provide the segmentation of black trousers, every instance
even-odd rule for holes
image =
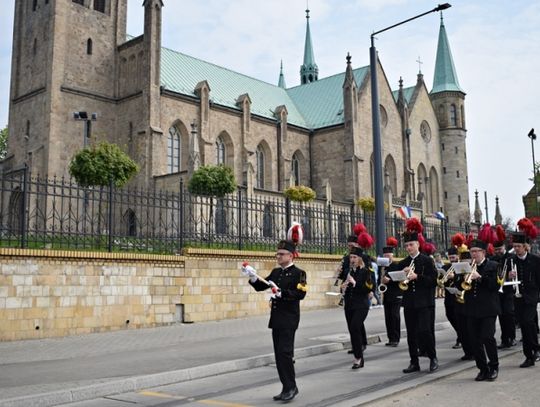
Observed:
[[[436,357],[434,334],[432,329],[433,321],[433,315],[434,307],[416,308],[404,307],[404,314],[407,333],[407,340],[410,358],[410,363],[417,365],[419,364],[418,355],[419,346],[422,351],[426,352],[427,356],[431,359]]]
[[[528,304],[524,303],[523,298],[515,298],[514,301],[516,318],[520,324],[523,342],[523,351],[526,358],[533,359],[536,351],[540,350],[538,342],[537,329],[535,321],[535,316],[537,316],[537,304]]]
[[[462,348],[465,356],[474,356],[474,351],[470,332],[468,331],[467,317],[463,314],[462,309],[463,306],[461,304],[457,304],[455,307],[456,320],[461,340]]]
[[[458,324],[457,317],[455,309],[455,304],[451,303],[453,304],[445,304],[445,314],[448,320],[455,331],[457,336],[456,342],[462,343],[462,341],[460,331]]]
[[[281,383],[283,392],[290,391],[296,387],[295,376],[295,371],[293,362],[295,329],[272,329],[272,335],[275,359],[276,365]]]
[[[496,316],[491,316],[482,318],[467,317],[467,327],[472,344],[476,365],[480,370],[485,372],[491,369],[498,369],[499,363],[497,349],[497,344],[494,336],[495,332]]]
[[[516,336],[516,332],[514,316],[514,304],[513,295],[508,295],[507,293],[499,294],[501,309],[501,313],[499,316],[499,323],[501,330],[501,344],[509,344],[514,341]]]
[[[363,357],[363,353],[362,348],[364,344],[366,332],[365,329],[364,322],[367,316],[369,309],[365,308],[355,309],[351,309],[345,308],[345,314],[347,325],[350,335],[352,348],[354,356],[357,360]]]
[[[400,315],[401,301],[394,301],[392,302],[384,301],[383,305],[384,305],[385,324],[388,338],[389,342],[394,342],[398,343],[400,340],[400,326],[401,322]]]

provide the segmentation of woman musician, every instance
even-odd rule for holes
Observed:
[[[371,297],[376,284],[374,275],[372,271],[364,262],[362,258],[364,251],[359,247],[353,247],[350,251],[350,266],[349,273],[343,284],[344,294],[344,308],[347,325],[350,335],[354,359],[352,370],[364,367],[362,331],[365,331],[364,322],[369,311],[371,301]]]

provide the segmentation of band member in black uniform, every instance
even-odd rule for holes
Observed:
[[[420,370],[418,353],[419,343],[430,359],[429,371],[432,372],[438,369],[438,361],[436,356],[435,343],[431,330],[431,309],[435,304],[435,290],[437,274],[433,260],[429,257],[419,252],[418,233],[407,231],[403,235],[406,250],[409,255],[398,264],[398,269],[403,269],[407,274],[407,289],[403,291],[403,303],[405,321],[410,359],[410,365],[402,372],[409,373]]]
[[[456,299],[455,304],[456,321],[460,335],[461,343],[464,354],[461,358],[461,360],[466,361],[474,360],[474,352],[471,337],[467,325],[467,318],[465,312],[465,307],[464,303],[457,300],[457,297],[453,296]],[[472,260],[470,252],[468,250],[464,250],[459,254],[460,262],[471,262]],[[454,275],[454,287],[458,288],[461,292],[461,284],[463,281],[463,275]]]
[[[516,335],[514,308],[514,288],[510,285],[505,285],[499,291],[499,298],[501,306],[501,313],[498,317],[501,331],[501,342],[497,349],[506,349],[516,345],[517,344],[515,339]],[[500,240],[493,243],[495,254],[492,259],[500,264],[498,272],[500,278],[504,278],[504,281],[510,281],[509,273],[511,269],[510,259],[514,256],[506,250],[504,240]]]
[[[444,297],[445,315],[456,333],[456,343],[451,347],[454,349],[458,349],[462,347],[462,342],[461,335],[457,319],[456,308],[456,297],[448,293]],[[447,251],[447,252],[450,263],[443,266],[443,269],[445,273],[442,277],[438,277],[438,285],[444,287],[454,287],[454,279],[455,275],[452,271],[448,272],[448,271],[452,266],[452,264],[458,262],[459,258],[457,248],[451,246]]]
[[[524,368],[533,366],[538,359],[540,350],[535,321],[540,285],[540,257],[529,252],[528,236],[522,232],[512,233],[513,244],[515,255],[515,269],[510,272],[510,278],[520,280],[520,284],[515,286],[515,296],[514,301],[516,317],[520,324],[523,342],[523,352],[526,358],[520,367]]]
[[[467,318],[467,327],[472,344],[476,365],[480,371],[476,377],[476,381],[493,380],[497,379],[499,366],[495,330],[496,317],[500,312],[500,306],[498,292],[500,286],[497,281],[497,263],[486,258],[487,245],[484,241],[476,239],[469,244],[470,252],[473,260],[471,272],[464,279],[469,288],[465,290],[464,300],[465,314]]]
[[[272,329],[272,335],[276,365],[282,386],[282,392],[273,398],[277,401],[290,401],[298,394],[298,390],[295,379],[295,371],[293,361],[295,331],[298,327],[300,318],[300,301],[306,296],[306,273],[293,263],[293,254],[296,250],[295,245],[292,241],[283,240],[279,242],[276,255],[279,267],[274,268],[265,280],[273,283],[278,287],[273,289],[274,294],[271,300],[271,313],[268,327]],[[256,291],[263,291],[271,287],[253,274],[248,274],[250,278],[249,282]]]
[[[400,313],[400,309],[403,297],[403,293],[400,289],[397,282],[391,280],[387,272],[398,270],[398,266],[396,262],[393,261],[393,254],[394,246],[389,246],[383,247],[383,257],[388,258],[390,262],[389,266],[381,267],[382,285],[383,299],[383,303],[385,319],[385,323],[388,340],[385,346],[397,347],[400,341],[401,326]],[[389,238],[386,243],[389,244]]]
[[[344,308],[347,325],[350,335],[354,357],[353,370],[364,367],[363,348],[363,335],[365,332],[364,322],[369,311],[371,298],[370,295],[375,287],[375,278],[373,272],[364,263],[362,258],[363,250],[355,247],[350,250],[350,272],[343,284],[344,292]]]

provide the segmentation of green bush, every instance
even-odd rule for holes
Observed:
[[[232,168],[222,165],[205,165],[207,166],[202,166],[194,172],[192,178],[189,180],[188,187],[189,192],[196,195],[207,196],[223,197],[227,194],[235,191],[237,186]]]
[[[292,186],[284,190],[284,195],[288,198],[293,201],[302,202],[310,202],[316,198],[316,194],[314,190],[309,187],[302,185]]]
[[[111,179],[116,187],[122,187],[128,182],[130,178],[138,172],[139,168],[135,162],[115,144],[111,144],[106,142],[101,143],[87,147],[77,153],[70,162],[69,168],[69,172],[81,186],[108,186]]]
[[[372,197],[365,197],[363,198],[359,198],[356,202],[357,205],[361,207],[363,211],[367,212],[371,212],[375,211],[375,199]],[[384,202],[384,209],[388,211],[388,206],[387,202]]]

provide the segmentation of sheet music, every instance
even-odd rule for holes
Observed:
[[[454,273],[457,274],[463,274],[470,273],[471,271],[471,267],[470,263],[466,262],[456,262],[458,263],[453,263]]]
[[[401,270],[402,271],[396,271],[388,272],[387,274],[389,278],[393,281],[397,281],[397,282],[401,281],[405,281],[407,277],[407,273],[405,271]]]
[[[388,267],[390,264],[390,259],[385,257],[377,257],[376,264],[381,267]]]

